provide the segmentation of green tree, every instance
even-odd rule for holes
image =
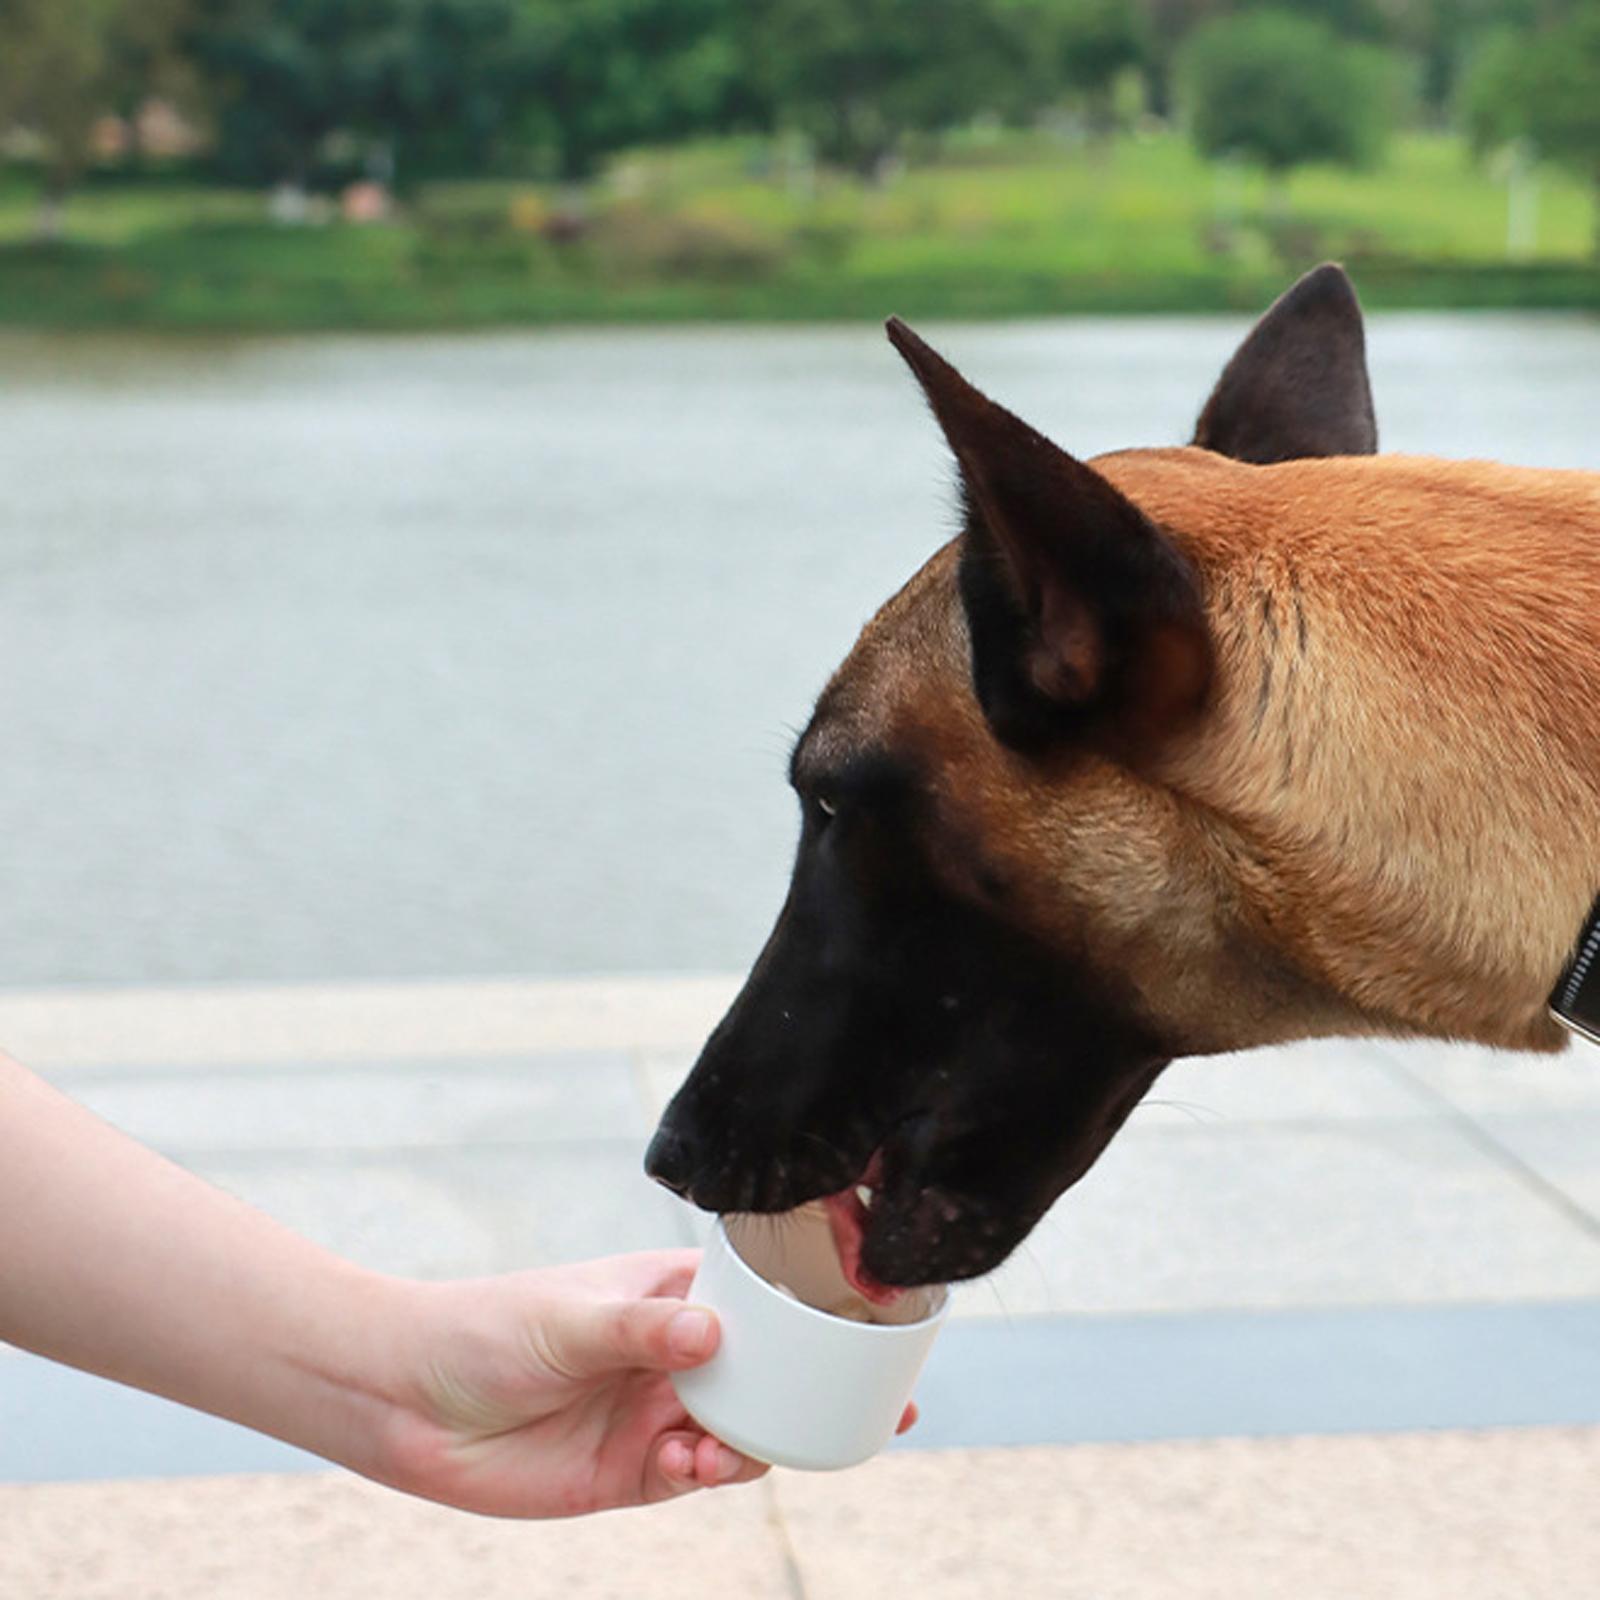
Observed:
[[[1495,37],[1504,31],[1532,29],[1544,0],[1407,0],[1395,18],[1398,40],[1420,63],[1419,84],[1422,103],[1436,119],[1443,120],[1450,116],[1476,60]]]
[[[1171,114],[1179,59],[1190,36],[1204,24],[1252,10],[1291,9],[1299,16],[1325,23],[1339,37],[1399,48],[1427,64],[1428,81],[1432,81],[1436,56],[1444,72],[1452,69],[1464,31],[1497,20],[1502,12],[1520,12],[1544,0],[1292,0],[1208,0],[1136,0],[1148,39],[1147,75],[1152,109],[1161,117]]]
[[[1600,258],[1600,0],[1579,0],[1561,18],[1532,34],[1503,32],[1486,46],[1465,78],[1462,94],[1463,118],[1474,144],[1481,150],[1522,136],[1531,139],[1541,155],[1573,170],[1593,185],[1595,198],[1594,252]]]
[[[218,162],[234,178],[304,187],[311,181],[328,138],[336,132],[369,134],[380,125],[412,43],[408,0],[211,0],[194,34],[192,48],[217,100]]]
[[[1458,119],[1475,153],[1481,157],[1528,134],[1529,110],[1532,98],[1530,78],[1534,55],[1529,37],[1511,30],[1498,30],[1481,41],[1462,73],[1457,95]]]
[[[558,175],[571,182],[589,178],[609,154],[629,146],[721,130],[741,115],[740,60],[735,22],[740,0],[521,0],[513,48],[520,136],[550,151]]]
[[[1170,118],[1174,107],[1174,81],[1183,44],[1198,26],[1223,14],[1226,9],[1225,0],[1138,0],[1147,40],[1146,74],[1150,109],[1159,117]]]
[[[391,153],[395,170],[406,179],[438,172],[481,172],[499,160],[512,136],[526,91],[527,66],[520,36],[527,7],[519,0],[404,0],[386,69],[373,76],[363,108],[363,125],[371,139]]]
[[[480,170],[515,146],[545,150],[561,178],[584,180],[618,147],[719,127],[726,121],[738,62],[729,0],[210,0],[211,14],[197,37],[198,52],[219,89],[220,160],[234,176],[304,185],[312,178],[333,134],[343,134],[392,155],[402,177],[437,170]]]
[[[1036,80],[1036,71],[1021,57],[1021,41],[1036,35],[1043,4],[1008,4],[1006,0],[747,0],[741,8],[748,73],[775,124],[804,132],[821,160],[870,175],[914,133],[944,130],[989,110],[1015,110],[1020,86]]]
[[[65,199],[83,174],[91,158],[93,131],[98,120],[117,105],[131,61],[166,61],[174,51],[183,8],[166,0],[147,5],[141,0],[0,0],[0,125],[22,125],[40,139],[43,151],[43,183],[38,228],[42,237],[58,233]]]
[[[1113,128],[1113,90],[1120,74],[1145,64],[1149,56],[1149,39],[1145,19],[1131,0],[1052,0],[1045,8],[1044,51],[1037,50],[1034,40],[1024,40],[1023,56],[1039,60],[1055,82],[1045,85],[1045,95],[1062,87],[1084,103],[1092,132],[1107,135]]]
[[[1192,134],[1201,151],[1211,157],[1239,157],[1266,167],[1280,205],[1283,186],[1292,168],[1312,161],[1365,166],[1379,157],[1392,119],[1395,92],[1393,59],[1375,47],[1341,39],[1327,23],[1288,12],[1261,9],[1214,21],[1196,30],[1184,53],[1183,76]]]

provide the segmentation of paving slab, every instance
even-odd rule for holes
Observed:
[[[1008,1594],[1066,1600],[1316,1600],[1592,1600],[1600,1548],[1593,1484],[1600,1479],[1600,1427],[897,1453],[842,1475],[775,1474],[765,1484],[650,1509],[572,1522],[518,1524],[475,1518],[405,1498],[338,1473],[0,1488],[0,1594],[35,1600],[279,1600],[301,1593],[334,1600],[690,1600],[857,1600],[888,1593],[928,1600]]]
[[[1226,1125],[1235,1123],[1414,1118],[1433,1111],[1414,1086],[1368,1041],[1324,1040],[1175,1062],[1161,1077],[1136,1113],[1136,1126]]]
[[[638,1058],[641,1092],[648,1116],[653,1123],[691,1070],[697,1055],[695,1050],[670,1051],[641,1051]]]
[[[1434,1041],[1379,1041],[1369,1046],[1412,1080],[1432,1090],[1439,1100],[1464,1113],[1580,1110],[1600,1112],[1600,1047],[1575,1038],[1567,1050],[1553,1054],[1498,1051],[1470,1045],[1452,1045]]]
[[[1600,1564],[1600,1521],[1594,1493],[1600,1478],[1600,1429],[1556,1429],[924,1453],[886,1456],[852,1473],[826,1476],[779,1475],[775,1487],[807,1600],[856,1600],[880,1594],[913,1595],[922,1600],[1009,1595],[1068,1600],[1503,1600],[1592,1600]]]
[[[377,1149],[461,1145],[534,1144],[559,1140],[644,1138],[648,1129],[630,1053],[585,1051],[485,1061],[468,1059],[354,1064],[305,1062],[278,1067],[236,1066],[200,1073],[190,1068],[126,1065],[108,1069],[58,1069],[46,1074],[55,1084],[125,1131],[171,1155],[208,1151]]]
[[[1094,1443],[1194,1438],[1600,1424],[1600,1299],[1490,1304],[1392,1306],[954,1320],[942,1333],[917,1384],[922,1421],[895,1449]]]
[[[1600,1108],[1593,1110],[1572,1109],[1561,1112],[1487,1114],[1474,1119],[1486,1134],[1562,1194],[1590,1220],[1596,1237],[1600,1239]]]
[[[688,1209],[643,1178],[637,1140],[596,1140],[517,1146],[499,1145],[391,1152],[345,1151],[202,1155],[187,1160],[189,1168],[336,1252],[378,1270],[430,1278],[515,1270],[634,1250],[688,1244]]]
[[[229,984],[122,989],[69,988],[0,993],[0,1045],[37,1069],[127,1063],[191,1064],[201,1070],[246,1063],[472,1057],[580,1050],[696,1050],[726,1009],[742,981],[736,974],[662,975],[557,979],[415,980],[403,982]]]
[[[1342,1120],[1153,1127],[1135,1120],[1122,1132],[1087,1178],[1066,1194],[1000,1273],[961,1292],[959,1309],[966,1315],[1011,1316],[1045,1312],[1113,1312],[1559,1298],[1600,1292],[1600,1242],[1461,1131],[1440,1119]]]
[[[428,1170],[490,1220],[500,1271],[629,1251],[680,1246],[693,1242],[688,1226],[692,1210],[643,1176],[640,1140],[555,1144],[521,1151],[502,1148],[450,1152],[427,1158]]]
[[[400,1158],[366,1152],[331,1151],[322,1153],[197,1155],[182,1163],[201,1177],[262,1210],[296,1232],[353,1261],[377,1271],[427,1278],[482,1275],[505,1267],[493,1219],[455,1186],[448,1173],[430,1173],[416,1153]]]
[[[796,1600],[767,1485],[704,1493],[656,1508],[565,1522],[515,1523],[478,1518],[411,1499],[340,1473],[0,1488],[0,1594],[11,1600],[353,1600],[687,1600],[727,1595],[749,1600]]]

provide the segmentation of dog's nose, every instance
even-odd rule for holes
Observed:
[[[645,1156],[645,1171],[647,1175],[676,1194],[684,1195],[688,1189],[693,1170],[693,1159],[689,1143],[675,1130],[663,1122],[652,1139]]]

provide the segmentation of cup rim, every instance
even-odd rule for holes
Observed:
[[[937,1285],[938,1297],[934,1307],[927,1315],[912,1322],[900,1323],[861,1322],[828,1312],[790,1295],[786,1295],[748,1263],[728,1235],[725,1214],[716,1217],[714,1230],[740,1272],[765,1292],[797,1310],[830,1326],[848,1328],[865,1334],[883,1336],[907,1335],[925,1329],[943,1319],[950,1309],[951,1297],[949,1285]]]

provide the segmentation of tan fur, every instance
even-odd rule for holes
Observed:
[[[1204,719],[1139,773],[1080,752],[1044,765],[1009,752],[991,735],[973,696],[953,544],[940,551],[868,626],[831,686],[805,760],[882,744],[914,753],[939,790],[938,856],[955,887],[978,897],[999,873],[1019,914],[1043,936],[1131,982],[1146,1011],[1189,1051],[1237,1048],[1296,1036],[1343,1032],[1418,1032],[1524,1048],[1553,1048],[1560,1040],[1544,1003],[1600,881],[1600,476],[1399,457],[1334,458],[1258,467],[1187,449],[1116,453],[1092,463],[1182,546],[1202,575],[1219,661]]]

